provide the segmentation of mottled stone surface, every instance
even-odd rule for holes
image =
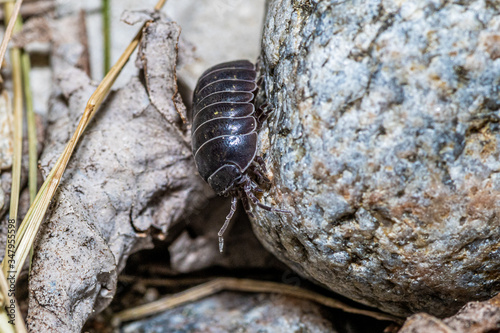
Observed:
[[[425,333],[429,332],[438,333],[487,333],[498,332],[500,325],[500,298],[497,296],[490,300],[483,302],[471,302],[467,304],[454,316],[441,320],[425,313],[421,313],[410,316],[402,327],[399,333]]]
[[[307,301],[303,301],[284,296],[260,294],[248,295],[229,292],[225,292],[190,304],[164,312],[158,316],[126,325],[122,330],[123,333],[155,332],[159,333],[176,332],[263,332],[304,332],[317,333],[336,332],[332,325],[322,314],[319,306]]]
[[[262,199],[268,204],[293,211],[292,216],[255,209],[254,229],[265,246],[299,272],[343,295],[394,314],[405,315],[425,310],[439,317],[451,314],[468,301],[486,299],[500,291],[500,208],[500,154],[499,93],[500,71],[500,16],[497,2],[485,1],[452,2],[448,1],[357,1],[353,2],[270,0],[263,38],[263,71],[267,82],[266,91],[276,109],[261,137],[261,147],[275,185]]]

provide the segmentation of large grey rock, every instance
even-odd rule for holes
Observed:
[[[500,12],[491,1],[452,2],[444,1],[401,2],[397,1],[316,1],[270,0],[264,31],[262,66],[267,83],[266,90],[276,109],[261,137],[261,147],[275,185],[262,199],[268,204],[293,211],[292,216],[255,209],[254,230],[266,247],[299,272],[338,293],[397,315],[426,311],[440,317],[451,314],[467,301],[487,299],[500,291],[500,227],[499,94],[500,72]]]

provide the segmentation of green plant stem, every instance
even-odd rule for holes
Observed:
[[[110,0],[103,0],[102,10],[103,20],[103,25],[104,47],[104,75],[106,75],[110,69],[111,65],[111,48],[110,15]]]
[[[26,51],[22,50],[21,59],[24,89],[24,94],[26,106],[27,126],[28,133],[29,161],[28,163],[29,167],[29,176],[28,181],[30,200],[30,204],[33,203],[37,193],[37,133],[35,119],[35,115],[33,105],[33,101],[31,89],[30,73],[31,69],[30,56]],[[31,271],[31,265],[34,252],[33,245],[30,250],[29,267],[29,271]]]
[[[24,90],[24,94],[26,106],[27,125],[28,133],[29,159],[29,183],[30,205],[34,201],[37,191],[37,133],[35,119],[35,115],[33,105],[33,101],[31,89],[30,73],[31,69],[30,57],[28,53],[23,50],[21,56],[22,69]]]

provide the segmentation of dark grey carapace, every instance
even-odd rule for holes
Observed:
[[[257,90],[255,65],[245,59],[220,64],[210,68],[201,75],[194,92],[191,118],[193,122],[192,131],[192,148],[198,170],[200,174],[219,195],[230,195],[232,199],[231,209],[219,234],[219,246],[221,253],[223,248],[223,234],[229,223],[236,209],[237,199],[241,198],[245,210],[251,215],[248,199],[265,210],[284,212],[262,204],[254,194],[262,191],[259,186],[271,182],[265,175],[265,165],[263,159],[256,155],[258,137],[257,133],[266,117],[268,108],[264,107],[255,108],[255,97]]]

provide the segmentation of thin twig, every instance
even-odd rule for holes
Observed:
[[[224,290],[229,291],[233,291],[263,293],[277,293],[312,301],[328,307],[341,310],[345,312],[367,316],[380,320],[393,321],[397,323],[403,323],[402,319],[388,314],[356,308],[329,297],[299,287],[273,282],[261,281],[245,279],[227,278],[218,278],[214,280],[153,302],[120,312],[113,317],[113,326],[117,327],[124,321],[136,320],[145,317],[170,309],[185,303],[194,301],[214,294]]]
[[[7,9],[4,9],[7,18],[9,18],[9,22],[4,35],[2,42],[0,46],[0,70],[4,59],[8,44],[11,38],[17,19],[21,5],[23,0],[17,0],[10,14],[9,12],[8,14]],[[13,5],[10,3],[5,3],[4,8]]]

